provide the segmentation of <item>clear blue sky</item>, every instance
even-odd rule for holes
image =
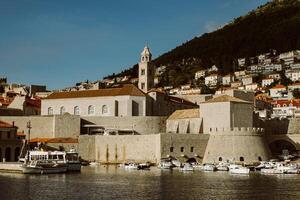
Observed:
[[[7,76],[10,83],[39,84],[45,84],[50,89],[57,89],[73,85],[77,82],[87,80],[95,81],[106,75],[126,69],[139,61],[139,55],[145,44],[149,45],[155,58],[156,57],[174,48],[184,42],[194,37],[213,30],[217,27],[226,23],[234,18],[245,14],[249,11],[267,2],[266,0],[131,0],[11,0],[0,0],[0,76]]]

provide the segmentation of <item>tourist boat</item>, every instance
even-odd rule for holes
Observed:
[[[193,166],[189,163],[184,163],[182,167],[179,169],[182,171],[194,171],[194,170]]]
[[[61,173],[65,173],[67,170],[67,165],[62,163],[58,163],[53,161],[41,160],[37,160],[35,161],[31,161],[28,163],[23,164],[22,169],[24,174],[46,174]]]
[[[213,164],[206,164],[203,166],[203,170],[206,171],[216,171],[216,166]]]
[[[248,167],[244,167],[241,165],[230,165],[229,168],[230,173],[237,174],[249,174],[250,170]]]
[[[79,159],[78,153],[73,149],[69,150],[71,151],[66,152],[66,157],[67,171],[81,171],[81,165],[82,165],[80,160]]]
[[[80,171],[81,167],[81,163],[78,158],[78,154],[74,151],[73,150],[69,152],[61,151],[53,151],[33,150],[29,150],[26,155],[24,159],[19,159],[24,162],[23,167],[25,172],[28,173],[31,171],[35,171],[34,168],[38,169],[36,171],[42,170],[45,171],[47,170],[44,168],[50,167],[49,171],[53,173],[58,173],[62,172],[58,169],[58,172],[55,172],[55,167],[60,168],[61,166],[65,166],[69,171]],[[33,161],[37,161],[38,162],[33,162]],[[61,170],[64,171],[64,169]]]

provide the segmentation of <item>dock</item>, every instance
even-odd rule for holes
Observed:
[[[0,172],[4,172],[17,173],[21,173],[23,172],[22,167],[22,163],[18,162],[1,162],[0,165]]]

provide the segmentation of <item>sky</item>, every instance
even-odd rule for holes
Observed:
[[[72,86],[77,82],[88,80],[92,81],[101,80],[104,76],[124,70],[139,62],[141,52],[146,44],[150,47],[154,58],[197,36],[201,36],[203,33],[210,32],[236,18],[250,11],[267,2],[267,0],[0,0],[0,77],[7,77],[9,83],[36,84],[46,85],[48,89],[59,89]]]

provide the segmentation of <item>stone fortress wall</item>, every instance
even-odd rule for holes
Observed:
[[[93,136],[83,135],[79,137],[79,145],[78,150],[81,157],[88,160],[94,160],[101,163],[112,164],[121,163],[131,161],[142,163],[147,161],[155,164],[159,163],[161,158],[165,158],[171,156],[185,162],[191,158],[202,161],[209,135],[197,134],[178,134],[158,133],[160,134],[136,135],[104,135],[106,136],[98,135]]]
[[[215,163],[221,161],[240,162],[253,163],[258,162],[262,160],[267,160],[271,158],[271,153],[267,144],[265,140],[263,132],[264,130],[260,128],[245,127],[241,127],[237,128],[235,127],[233,128],[223,128],[213,129],[209,132],[210,136],[205,153],[203,161],[205,163]]]

